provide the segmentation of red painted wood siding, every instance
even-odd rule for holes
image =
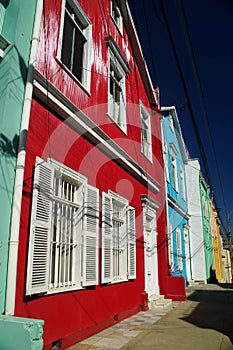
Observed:
[[[33,99],[27,143],[27,150],[21,220],[16,303],[16,315],[41,319],[45,319],[44,336],[44,344],[49,348],[50,344],[57,339],[63,338],[63,346],[67,346],[115,322],[114,315],[119,315],[119,320],[139,311],[141,300],[141,293],[144,289],[144,256],[142,210],[140,195],[147,194],[161,204],[157,214],[159,269],[159,281],[161,294],[165,294],[165,278],[168,270],[166,233],[166,216],[164,192],[164,181],[159,114],[151,112],[151,119],[153,150],[153,163],[149,162],[141,152],[141,141],[139,103],[139,98],[146,107],[150,107],[132,50],[129,38],[124,30],[123,36],[119,33],[110,17],[110,1],[106,0],[98,1],[79,0],[80,4],[92,23],[93,47],[93,61],[91,69],[91,95],[88,95],[62,67],[56,59],[60,26],[61,0],[54,1],[44,0],[44,17],[41,22],[41,30],[38,54],[37,69],[47,78],[68,98],[77,106],[118,144],[147,172],[161,185],[160,192],[156,195],[129,174],[112,160],[102,153],[99,149],[64,123],[61,117],[57,115],[36,98]],[[34,165],[36,156],[44,157],[49,156],[88,177],[88,183],[106,192],[110,189],[125,197],[136,210],[137,258],[137,278],[133,281],[103,286],[99,285],[88,289],[30,298],[25,298],[25,287],[32,190]],[[108,34],[112,36],[119,45],[131,68],[126,80],[127,120],[127,136],[118,128],[107,115],[107,98],[108,74],[107,51],[105,39]]]

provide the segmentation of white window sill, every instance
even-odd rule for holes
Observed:
[[[70,75],[73,80],[83,89],[86,94],[88,94],[88,96],[91,96],[90,88],[89,88],[81,83],[75,76],[63,63],[57,56],[55,59],[62,68],[63,69],[65,70],[68,75]]]
[[[146,159],[152,164],[153,164],[152,157],[151,153],[150,155],[146,155],[141,149],[141,152]]]
[[[48,295],[53,294],[68,292],[80,290],[86,289],[80,285],[76,285],[74,286],[59,287],[55,288],[50,288],[47,293]]]
[[[108,111],[107,115],[114,123],[127,137],[127,131],[125,126],[125,128],[121,127],[122,126],[117,123],[116,122],[109,112]]]
[[[109,285],[114,284],[125,282],[126,282],[130,281],[126,278],[120,278],[119,276],[119,279],[115,279],[110,282]]]
[[[120,35],[123,36],[123,30],[122,25],[119,26],[111,14],[111,18]]]

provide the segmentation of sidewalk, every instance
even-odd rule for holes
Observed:
[[[117,349],[126,350],[163,350],[167,349],[176,350],[233,350],[233,286],[227,288],[216,285],[201,285],[187,288],[188,301],[174,303],[173,308],[169,313],[157,313],[154,311],[141,312],[99,333],[69,348],[69,350],[113,350]]]
[[[110,327],[100,332],[95,335],[84,340],[67,349],[70,350],[116,350],[120,349],[134,338],[139,335],[145,331],[164,316],[166,315],[166,312],[160,312],[160,313],[153,311],[149,310],[140,312]]]

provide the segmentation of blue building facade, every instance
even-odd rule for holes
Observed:
[[[162,107],[161,109],[163,116],[161,121],[162,125],[163,143],[164,166],[166,185],[167,224],[168,242],[168,250],[170,270],[170,274],[173,276],[183,276],[185,283],[192,279],[191,272],[189,234],[189,221],[187,195],[186,187],[185,164],[188,158],[188,153],[186,149],[175,107]]]

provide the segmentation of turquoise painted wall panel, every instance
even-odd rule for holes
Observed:
[[[186,211],[187,211],[187,200],[183,199],[181,188],[180,169],[182,169],[184,174],[185,172],[185,168],[184,163],[180,150],[180,146],[177,139],[176,129],[176,125],[174,125],[174,131],[171,129],[169,121],[169,117],[165,117],[163,120],[163,131],[164,139],[165,139],[167,143],[168,153],[168,164],[169,180],[167,183],[167,191],[169,195],[176,200],[181,207]],[[178,191],[176,191],[172,184],[172,165],[171,148],[171,144],[174,145],[178,153],[177,153],[176,157],[177,171]],[[187,191],[185,182],[184,181],[185,196],[187,196]]]
[[[186,262],[186,258],[184,234],[184,225],[188,225],[188,219],[185,217],[188,211],[187,192],[185,177],[185,167],[183,155],[185,150],[181,150],[180,140],[182,139],[181,131],[179,128],[178,121],[173,117],[173,123],[171,123],[170,118],[169,111],[163,111],[164,117],[162,121],[163,135],[167,147],[167,163],[169,175],[167,181],[168,210],[168,223],[172,228],[173,264],[172,275],[185,277],[184,278],[187,282]],[[180,233],[182,252],[182,269],[179,268],[179,258],[177,254],[176,228],[180,228]],[[174,181],[172,166],[172,158],[175,157],[176,167],[176,181]],[[183,187],[181,181],[181,171],[183,175]],[[176,204],[173,206],[171,205],[171,201]]]
[[[17,349],[28,350],[42,350],[43,346],[42,334],[43,332],[43,326],[44,322],[41,320],[23,318],[7,316],[0,316],[0,326],[1,342],[0,349],[13,350]]]
[[[209,187],[206,187],[206,186],[203,181],[204,181],[202,177],[200,175],[200,194],[201,202],[202,218],[203,226],[204,248],[205,257],[206,271],[206,275],[207,281],[212,282],[210,281],[214,282],[216,277],[215,275],[214,258],[213,246],[212,235],[211,221],[210,219],[211,213],[210,200],[209,196],[210,191]]]
[[[172,228],[172,235],[171,240],[172,238],[173,256],[173,263],[174,263],[172,271],[172,275],[177,276],[183,276],[185,280],[186,283],[187,281],[186,260],[185,250],[184,229],[184,225],[187,225],[188,222],[184,217],[177,213],[174,209],[169,206],[168,207],[168,212],[169,222]],[[182,256],[182,269],[179,269],[179,264],[178,259],[177,250],[176,229],[178,228],[180,229]]]
[[[1,239],[0,250],[0,312],[3,313],[5,306],[5,294],[7,274],[8,254],[8,244],[10,232],[11,213],[16,161],[17,155],[18,137],[20,128],[25,90],[25,86],[32,34],[36,4],[36,0],[25,1],[11,0],[5,10],[4,21],[2,27],[1,34],[10,44],[5,51],[2,59],[0,59],[0,75],[1,79],[0,90],[0,154],[1,161],[0,174],[0,202],[1,206],[0,217],[0,235]],[[6,6],[8,1],[5,1]]]
[[[1,33],[3,25],[5,12],[5,6],[4,8],[3,4],[0,3],[0,33]]]

